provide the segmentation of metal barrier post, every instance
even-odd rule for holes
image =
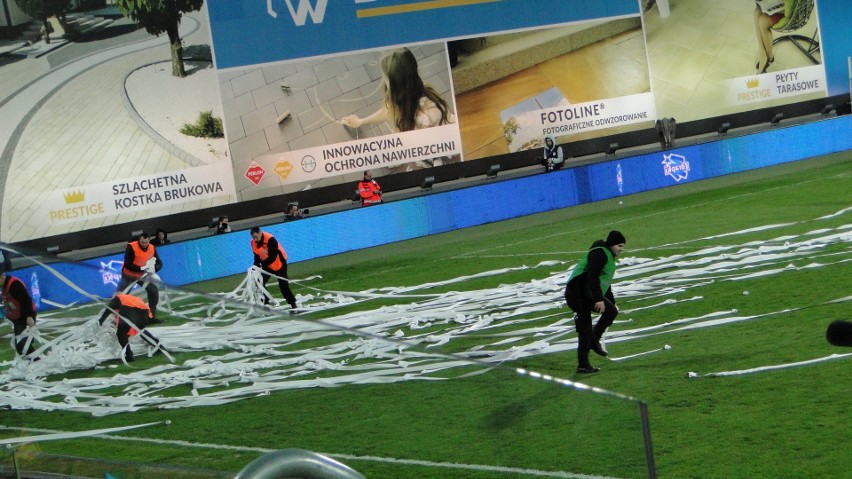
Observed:
[[[345,465],[325,456],[309,451],[301,449],[285,449],[268,453],[251,462],[239,472],[235,479],[278,479],[282,478],[305,479],[366,479],[364,476]]]

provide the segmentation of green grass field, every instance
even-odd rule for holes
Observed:
[[[0,437],[172,421],[117,435],[128,440],[89,438],[32,443],[17,448],[17,459],[28,468],[97,477],[112,471],[122,477],[229,477],[267,450],[302,448],[333,456],[370,478],[417,478],[648,477],[638,401],[647,403],[657,472],[660,478],[836,478],[852,471],[852,433],[845,419],[852,350],[830,346],[824,332],[831,320],[849,319],[852,255],[852,152],[839,154],[291,265],[291,278],[321,277],[293,285],[304,305],[325,305],[299,316],[265,314],[263,334],[244,339],[239,332],[256,326],[227,318],[184,331],[177,324],[198,325],[214,302],[204,295],[173,296],[173,312],[160,336],[175,354],[175,367],[158,355],[126,365],[69,371],[33,384],[58,388],[64,378],[78,389],[44,398],[57,411],[0,409]],[[588,246],[614,228],[629,239],[616,274],[615,292],[621,314],[605,337],[613,360],[592,356],[601,373],[577,377],[574,326],[561,295],[566,275]],[[62,410],[75,401],[103,405],[130,398],[142,406],[136,411],[99,416]],[[137,387],[118,381],[88,398],[79,384],[145,374]],[[192,286],[195,291],[211,293],[232,291],[243,278],[231,277]],[[199,366],[231,368],[189,381],[178,374]],[[240,393],[233,402],[197,407],[185,406],[229,392]],[[191,347],[193,334],[218,334],[220,339],[205,348]],[[518,369],[583,383],[591,388],[518,373]],[[89,319],[98,310],[87,308],[57,314]],[[59,456],[94,458],[110,461],[85,465]],[[227,304],[228,314],[245,314],[243,305]],[[45,335],[60,334],[47,323]],[[13,358],[5,349],[0,360]]]

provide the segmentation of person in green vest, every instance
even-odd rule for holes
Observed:
[[[565,293],[566,302],[575,314],[574,318],[578,335],[578,362],[577,373],[581,374],[598,372],[599,368],[593,367],[589,361],[589,352],[593,351],[602,356],[609,355],[600,341],[605,331],[613,322],[618,313],[611,287],[616,267],[615,259],[623,252],[626,240],[621,232],[612,230],[605,240],[596,240],[589,250],[573,269],[566,286]],[[600,317],[594,327],[592,326],[592,311],[599,313]]]

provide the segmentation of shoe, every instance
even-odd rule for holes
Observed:
[[[163,322],[163,321],[157,318],[150,318],[148,322],[149,326],[151,324],[159,324]]]
[[[760,61],[757,62],[755,66],[755,70],[760,70],[760,74],[763,74],[767,72],[768,68],[774,61],[774,56],[770,58],[768,58],[766,63],[761,70],[760,65]]]
[[[591,346],[591,350],[597,354],[604,357],[608,356],[608,352],[606,349],[604,344],[601,339],[597,339],[592,342]]]
[[[600,371],[601,370],[590,365],[588,366],[578,366],[576,372],[578,374],[584,374],[595,373]]]

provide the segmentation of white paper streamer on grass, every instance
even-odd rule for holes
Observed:
[[[34,436],[29,436],[14,438],[0,439],[0,445],[12,445],[16,444],[40,442],[54,440],[60,440],[108,434],[136,429],[163,423],[161,422],[148,423],[129,426],[111,428],[74,432],[69,432],[45,434]]]
[[[16,360],[0,372],[0,401],[14,409],[71,410],[100,416],[151,407],[174,408],[220,404],[288,389],[419,380],[439,380],[482,371],[506,361],[576,350],[577,340],[570,313],[561,297],[570,267],[561,262],[550,261],[531,266],[504,268],[424,284],[381,288],[352,292],[317,288],[295,279],[298,303],[308,312],[323,311],[330,316],[321,322],[274,307],[263,307],[258,271],[250,270],[240,287],[227,294],[203,295],[166,289],[169,300],[163,311],[185,322],[149,328],[175,356],[176,364],[154,364],[143,359],[111,376],[75,374],[75,378],[63,378],[66,371],[108,368],[120,354],[113,330],[98,327],[96,319],[75,312],[87,310],[82,306],[39,316],[40,362]],[[623,313],[638,314],[636,322],[619,320],[605,336],[612,352],[612,345],[690,329],[717,327],[736,322],[757,320],[794,311],[785,308],[750,316],[739,315],[735,309],[711,310],[698,316],[645,327],[642,318],[682,301],[707,301],[698,295],[675,301],[673,297],[715,282],[780,275],[802,268],[816,268],[852,260],[849,249],[827,247],[852,243],[849,225],[837,228],[814,230],[799,236],[785,236],[742,244],[708,246],[692,252],[657,258],[622,257],[614,289]],[[475,290],[463,290],[469,280],[503,275],[526,269],[550,270],[545,278]],[[154,351],[134,337],[130,344],[140,356]],[[396,304],[370,308],[370,300],[392,297]],[[654,298],[662,298],[651,305],[630,309],[624,305]],[[333,311],[345,308],[359,310],[333,315]],[[458,291],[436,292],[456,284]],[[455,352],[454,357],[439,353],[447,348]],[[187,360],[182,353],[191,353],[199,357]],[[627,359],[657,351],[618,358]]]
[[[787,369],[816,364],[851,357],[852,353],[844,354],[833,354],[829,356],[804,361],[759,367],[742,370],[709,373],[702,375],[705,377],[716,377],[735,376]]]
[[[617,362],[635,358],[647,355],[666,350],[670,350],[672,349],[670,345],[666,345],[663,347],[659,348],[634,354],[625,356],[617,357],[608,356],[609,360]]]

